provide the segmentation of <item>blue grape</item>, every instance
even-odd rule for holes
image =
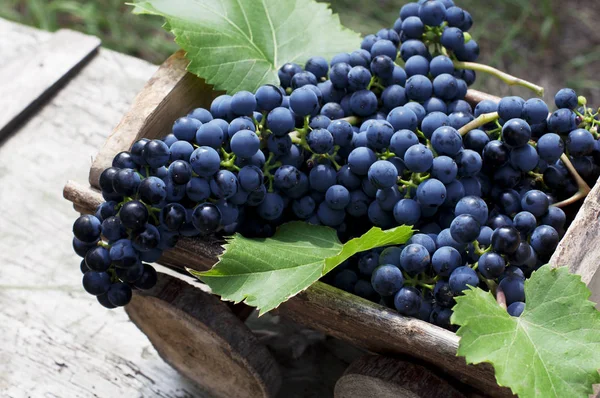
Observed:
[[[453,157],[457,155],[462,148],[462,138],[456,129],[448,126],[443,126],[434,131],[431,137],[431,143],[435,151],[440,155],[446,155]]]
[[[454,208],[456,205],[466,194],[464,186],[462,182],[457,180],[454,180],[449,183],[445,184],[446,190],[446,198],[441,206],[452,208]]]
[[[168,170],[169,176],[174,183],[180,185],[187,184],[192,177],[192,169],[189,163],[181,160],[176,160],[170,164]]]
[[[514,216],[513,221],[513,225],[520,233],[523,240],[535,229],[537,224],[536,217],[531,213],[527,211],[521,211]]]
[[[188,115],[189,119],[190,118],[196,119],[203,123],[207,123],[214,119],[211,113],[211,112],[206,109],[202,108],[194,108]]]
[[[382,296],[393,296],[404,286],[404,278],[399,268],[394,265],[385,264],[387,265],[382,265],[374,269],[371,276],[371,283],[375,291]]]
[[[444,246],[437,249],[433,254],[431,260],[432,267],[436,274],[442,276],[447,277],[457,268],[463,263],[461,254],[454,248],[449,246]]]
[[[350,90],[355,91],[364,90],[368,87],[371,80],[371,72],[366,68],[362,66],[353,66],[348,73],[348,85]]]
[[[133,169],[137,167],[136,163],[133,160],[131,153],[126,151],[122,151],[116,155],[115,156],[112,162],[112,166],[117,168],[122,169],[126,168]]]
[[[283,156],[287,155],[290,151],[292,146],[292,141],[290,135],[278,136],[274,135],[270,135],[267,140],[267,150],[277,156]]]
[[[566,222],[566,216],[564,212],[561,208],[555,207],[554,206],[549,208],[547,213],[541,218],[541,224],[548,225],[552,227],[556,230],[563,228]]]
[[[301,178],[301,174],[299,170],[293,166],[284,165],[279,167],[276,171],[274,175],[274,183],[276,187],[282,190],[288,190],[294,187],[299,184]],[[258,188],[259,184],[254,189]],[[247,190],[253,190],[252,188]]]
[[[276,86],[270,85],[266,85],[259,87],[255,94],[255,98],[257,103],[257,110],[262,111],[266,111],[268,112],[280,106],[283,98],[283,94]],[[214,117],[214,112],[211,111]]]
[[[196,135],[197,130],[202,126],[202,122],[201,122],[195,118],[187,117],[183,117],[176,120],[172,128],[172,132],[178,140],[181,140],[190,142],[194,140]]]
[[[90,215],[81,215],[74,223],[73,228],[73,232],[75,237],[82,242],[87,243],[91,243],[95,242],[99,239],[101,232],[101,223],[99,219],[94,216]]]
[[[537,98],[533,98],[528,100],[524,103],[522,112],[522,116],[528,123],[532,124],[536,124],[540,123],[545,122],[548,117],[549,109],[545,102],[541,99]]]
[[[110,288],[111,284],[111,280],[109,275],[105,272],[88,271],[84,274],[82,283],[84,288],[89,294],[97,296],[106,293]]]
[[[141,200],[148,204],[157,204],[161,202],[166,199],[167,194],[166,190],[166,186],[163,180],[156,177],[150,176],[142,181],[139,186],[138,192],[140,196]]]
[[[419,12],[420,6],[418,3],[414,2],[410,2],[401,7],[400,13],[399,13],[401,20],[405,20],[409,17],[414,16],[418,16]]]
[[[450,100],[455,98],[458,92],[458,84],[456,78],[450,74],[444,74],[437,75],[433,81],[433,92],[435,96],[444,100]]]
[[[450,113],[461,112],[468,113],[472,113],[472,109],[469,103],[463,100],[455,100],[448,105],[448,112]]]
[[[380,189],[385,188],[391,188],[397,184],[398,174],[396,167],[390,162],[385,160],[377,161],[371,165],[368,171],[368,176],[369,180],[375,187]]]
[[[310,185],[313,190],[324,193],[333,185],[335,185],[336,181],[336,173],[335,169],[328,165],[324,164],[319,164],[312,169],[309,174]]]
[[[232,112],[236,115],[241,116],[252,116],[253,112],[256,108],[257,103],[254,94],[247,91],[239,91],[232,96],[231,105]]]
[[[455,51],[463,49],[465,44],[464,41],[464,35],[462,30],[457,27],[447,27],[442,33],[440,40],[440,42],[443,46],[452,51]]]
[[[431,258],[429,251],[423,246],[419,244],[408,244],[402,251],[400,257],[400,267],[409,274],[414,275],[424,272],[430,264]]]
[[[406,152],[410,147],[419,143],[418,137],[412,131],[405,129],[400,129],[391,137],[389,149],[397,156],[400,157],[404,157]]]
[[[445,184],[449,184],[456,178],[458,171],[458,166],[451,157],[445,156],[439,156],[433,159],[433,164],[431,170],[431,176]]]
[[[527,144],[517,148],[513,148],[510,153],[510,162],[513,167],[514,168],[520,171],[525,172],[533,171],[538,165],[539,161],[539,157],[538,153],[534,147]]]
[[[475,117],[477,117],[483,114],[489,114],[487,113],[497,112],[498,108],[498,104],[496,102],[489,100],[484,100],[480,102],[479,102],[475,108],[474,113]]]
[[[158,230],[154,225],[150,224],[146,224],[142,230],[134,231],[131,235],[131,239],[133,247],[140,252],[144,251],[148,251],[154,249],[158,246],[160,239],[160,234]]]
[[[483,163],[481,156],[475,151],[469,149],[465,149],[460,152],[455,158],[458,165],[459,171],[459,175],[465,177],[471,177],[476,175],[482,169]]]
[[[112,262],[109,254],[109,250],[105,248],[100,246],[96,246],[87,252],[85,256],[85,263],[89,270],[102,272],[108,270]]]
[[[238,184],[237,177],[231,172],[227,170],[219,170],[215,175],[213,179],[210,180],[210,187],[212,195],[217,198],[222,199],[226,199],[232,197],[237,192],[238,188]]]
[[[348,165],[343,165],[337,173],[337,183],[342,185],[350,190],[354,190],[360,188],[361,184],[361,180],[359,176],[355,175],[350,169]]]
[[[418,102],[422,102],[428,99],[432,96],[433,92],[433,86],[430,80],[425,76],[419,75],[415,75],[408,78],[405,88],[406,92],[407,98]]]
[[[329,76],[331,82],[334,88],[339,89],[345,89],[349,86],[348,75],[351,69],[350,65],[344,62],[341,63],[337,63],[331,67],[331,70]],[[390,72],[391,75],[391,69]]]
[[[334,185],[329,187],[326,193],[325,197],[325,201],[329,207],[335,210],[343,210],[350,202],[350,193],[346,187],[339,185]]]
[[[438,129],[444,126],[448,126],[449,122],[448,116],[441,112],[435,111],[427,114],[422,121],[421,126],[421,130],[425,136],[429,139],[431,139],[434,132]]]
[[[449,115],[448,120],[448,125],[456,129],[460,129],[474,119],[474,117],[472,114],[463,112],[454,112]]]
[[[142,228],[146,223],[148,219],[149,215],[148,211],[145,205],[140,202],[135,200],[123,204],[120,210],[119,216],[123,224],[127,229],[136,230]]]
[[[514,302],[525,302],[524,278],[517,276],[509,276],[502,279],[499,284],[499,289],[501,289],[505,296],[506,300],[506,304],[510,306]]]
[[[372,58],[382,55],[387,56],[392,59],[396,59],[397,54],[397,50],[396,46],[392,41],[384,39],[380,39],[375,42],[372,46],[370,52]]]
[[[450,288],[455,295],[461,294],[465,290],[467,290],[469,286],[477,287],[479,283],[479,280],[475,271],[467,266],[462,266],[455,269],[450,275],[449,280],[449,284]]]
[[[294,200],[292,204],[292,209],[295,215],[301,219],[306,219],[310,217],[314,212],[316,208],[315,201],[309,196],[305,196],[301,198]]]
[[[536,252],[539,256],[546,260],[553,254],[558,244],[560,238],[556,230],[552,226],[546,225],[540,225],[535,229],[531,235],[530,243],[532,247]]]
[[[506,121],[517,118],[521,118],[523,113],[523,109],[525,102],[522,98],[514,96],[509,96],[501,99],[498,105],[498,113],[500,118]]]
[[[161,211],[160,215],[160,219],[161,225],[164,225],[168,231],[175,231],[179,230],[187,220],[187,215],[186,210],[181,204],[177,203],[170,203],[165,206]]]
[[[333,102],[329,102],[324,105],[323,106],[320,111],[320,114],[327,117],[331,120],[332,119],[340,119],[344,117],[345,113],[342,107],[337,103]],[[326,125],[325,128],[327,127]]]
[[[315,129],[327,129],[327,128],[331,122],[331,119],[321,114],[316,116],[315,116],[310,119],[309,127],[314,130]]]
[[[307,141],[308,145],[313,152],[319,154],[324,154],[328,152],[333,148],[334,142],[332,134],[327,130],[323,128],[318,128],[309,132],[307,136]]]
[[[528,211],[536,217],[540,217],[546,213],[549,207],[549,201],[548,197],[544,192],[537,190],[531,190],[524,195],[521,201],[521,206],[524,211]]]
[[[508,306],[507,311],[511,316],[516,317],[520,317],[523,312],[525,308],[525,303],[523,302],[517,301],[515,302],[514,302]]]
[[[410,16],[402,21],[401,29],[404,34],[409,38],[414,39],[421,39],[425,29],[424,25],[420,18],[416,16]]]
[[[359,176],[364,176],[368,174],[368,171],[372,164],[377,160],[377,156],[371,149],[364,147],[360,147],[353,150],[348,157],[348,165],[351,172]]]
[[[596,142],[592,134],[588,131],[584,129],[577,129],[570,132],[567,138],[565,143],[570,155],[576,157],[589,155],[594,151]]]
[[[557,161],[564,152],[564,144],[560,136],[556,134],[552,133],[548,133],[540,137],[537,143],[537,150],[540,158],[544,160],[549,163],[553,163]]]
[[[317,55],[316,57],[312,57],[308,59],[305,65],[305,70],[312,73],[317,79],[326,78],[329,67],[326,59]]]
[[[324,225],[332,227],[335,227],[343,223],[345,216],[345,212],[342,210],[337,210],[330,208],[324,201],[318,205],[317,215],[320,222]]]
[[[211,193],[210,185],[209,181],[203,178],[197,177],[193,177],[186,185],[185,189],[185,193],[187,197],[191,200],[195,202],[202,202],[206,200],[210,197]]]
[[[408,316],[414,316],[418,314],[421,305],[422,299],[420,294],[415,288],[411,287],[403,287],[394,295],[394,305],[397,311],[401,314]]]
[[[478,271],[487,279],[495,279],[499,277],[504,272],[506,267],[506,263],[503,257],[497,253],[491,252],[487,252],[482,255],[479,259],[478,264]]]
[[[391,246],[386,248],[380,253],[379,258],[379,265],[391,265],[399,267],[400,263],[400,255],[404,246],[395,247],[397,246]]]
[[[552,132],[560,134],[564,134],[571,131],[577,127],[576,114],[568,109],[558,109],[557,111],[553,112],[550,116],[548,120],[548,129]]]
[[[442,24],[446,17],[446,8],[441,1],[433,0],[428,0],[422,3],[419,9],[419,17],[425,25],[432,26],[438,26]]]
[[[194,151],[190,157],[190,164],[192,168],[195,173],[202,177],[210,177],[214,175],[219,169],[221,160],[216,150],[210,147],[203,146],[194,150]]]
[[[469,243],[475,241],[479,235],[480,231],[480,224],[474,216],[467,214],[463,214],[457,216],[452,222],[450,228],[450,232],[453,239],[460,243]]]
[[[353,135],[354,135],[352,127],[347,121],[343,120],[334,120],[328,125],[327,129],[333,137],[334,145],[337,145],[341,147],[349,146],[351,143]]]
[[[142,156],[147,164],[151,167],[156,168],[163,166],[169,161],[170,156],[170,152],[169,148],[165,143],[160,140],[150,140],[144,147]]]
[[[294,116],[290,110],[286,108],[282,107],[277,107],[270,111],[267,116],[267,125],[269,129],[274,134],[278,136],[282,136],[294,129],[295,125],[295,121]]]
[[[446,189],[443,183],[433,178],[430,178],[419,185],[417,189],[417,198],[420,204],[426,207],[438,207],[444,203],[446,196]]]
[[[191,221],[194,227],[203,235],[209,234],[215,232],[219,227],[221,225],[222,217],[221,213],[217,206],[211,203],[203,203],[195,207],[191,215]]]
[[[557,108],[574,109],[578,106],[578,98],[576,92],[573,90],[568,88],[564,88],[559,90],[555,96],[555,103]]]
[[[377,97],[372,91],[368,90],[361,90],[353,93],[350,99],[350,107],[353,113],[359,116],[366,117],[376,112],[377,106]]]
[[[170,161],[179,160],[189,161],[191,155],[195,148],[189,142],[185,141],[177,141],[170,146]]]
[[[429,170],[433,163],[433,155],[431,151],[424,145],[420,144],[416,144],[407,149],[404,156],[404,161],[408,169],[412,171],[412,172],[423,173]]]
[[[285,88],[290,87],[292,77],[297,73],[299,73],[303,70],[300,66],[294,63],[284,63],[278,71],[278,78],[279,76],[281,86]]]
[[[374,225],[379,227],[385,229],[391,228],[394,224],[393,219],[391,212],[384,210],[376,200],[371,202],[368,208],[367,214],[369,219]]]
[[[488,218],[488,209],[487,205],[484,200],[479,197],[473,196],[466,196],[460,200],[457,204],[455,208],[455,215],[458,216],[464,214],[468,214],[474,217],[482,225],[486,223]]]
[[[525,121],[521,119],[516,118],[507,121],[504,125],[502,129],[502,137],[504,142],[508,145],[512,147],[517,147],[522,146],[527,144],[531,138],[531,129],[529,125]]]
[[[242,167],[238,173],[238,180],[240,185],[244,190],[248,191],[252,191],[259,188],[263,182],[263,173],[261,169],[252,165]]]
[[[110,241],[116,241],[122,238],[126,237],[127,233],[125,228],[122,224],[120,218],[115,216],[112,216],[105,219],[102,223],[102,235]]]
[[[379,253],[374,250],[370,251],[360,255],[358,262],[358,269],[361,274],[370,277],[372,274],[374,269],[377,268],[379,261]]]
[[[429,60],[421,55],[415,55],[408,59],[405,64],[405,71],[408,77],[411,77],[415,75],[422,75],[427,76],[429,73]]]
[[[350,215],[354,217],[359,217],[367,215],[368,211],[369,205],[371,201],[367,195],[361,190],[355,190],[350,192],[350,203],[346,208],[346,212]]]
[[[513,227],[509,226],[505,226],[496,229],[493,233],[491,243],[494,251],[499,254],[511,254],[517,251],[518,247],[521,242],[520,233]]]

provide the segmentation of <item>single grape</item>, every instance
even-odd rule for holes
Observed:
[[[457,155],[462,148],[462,138],[456,129],[448,126],[443,126],[434,131],[431,137],[431,144],[438,155],[446,155],[453,157]]]
[[[399,225],[414,225],[420,220],[421,214],[421,209],[418,202],[414,200],[410,199],[402,199],[394,206],[393,212],[394,218]]]
[[[268,112],[280,106],[283,98],[283,94],[276,86],[270,85],[266,85],[259,87],[255,94],[255,98],[257,103],[257,110],[262,111],[266,111]]]
[[[419,173],[423,173],[429,170],[432,166],[434,157],[430,149],[424,145],[420,144],[416,144],[407,149],[404,156],[404,161],[409,170],[413,172]]]
[[[222,216],[220,211],[217,206],[211,203],[204,203],[194,207],[191,217],[191,221],[194,227],[204,235],[215,232],[221,224]]]
[[[408,316],[415,316],[419,311],[421,305],[422,299],[420,293],[415,288],[411,287],[403,287],[394,295],[394,305],[397,311],[402,314]]]
[[[446,189],[443,183],[433,178],[431,178],[418,185],[417,191],[417,198],[420,204],[427,207],[438,207],[444,203],[446,196]]]
[[[570,132],[565,142],[567,150],[571,156],[585,156],[590,154],[594,151],[596,142],[592,134],[588,131],[584,129],[577,129]]]
[[[523,210],[531,213],[536,217],[540,217],[545,214],[548,210],[549,206],[549,201],[548,197],[544,192],[537,190],[531,190],[526,193],[523,197],[521,201],[521,205]]]
[[[478,271],[487,279],[495,279],[499,277],[504,271],[506,267],[506,263],[503,257],[497,253],[491,252],[487,252],[482,255],[479,259],[478,264]]]
[[[462,265],[463,262],[461,254],[454,248],[449,246],[444,246],[437,249],[433,254],[431,261],[432,267],[436,274],[441,276],[448,277],[452,271]]]
[[[106,293],[110,288],[111,284],[111,280],[109,275],[105,272],[89,271],[84,274],[82,283],[84,288],[89,294],[97,296]]]
[[[552,226],[546,225],[540,225],[535,229],[531,235],[531,239],[530,241],[531,245],[536,252],[541,257],[546,260],[553,254],[557,246],[560,239],[558,233]]]
[[[394,296],[403,286],[404,282],[404,278],[401,271],[397,266],[389,264],[378,266],[373,270],[371,278],[371,283],[375,291],[382,296]]]
[[[467,266],[462,266],[455,269],[450,275],[449,280],[449,284],[450,288],[455,295],[462,294],[463,291],[468,289],[469,286],[477,287],[479,283],[479,278],[474,270]]]
[[[101,223],[99,219],[94,216],[90,215],[82,215],[74,222],[73,227],[73,233],[76,238],[82,242],[87,243],[92,243],[96,242],[99,238],[101,233]]]
[[[100,246],[96,246],[87,252],[85,256],[85,263],[89,270],[102,272],[103,271],[107,271],[111,264],[111,259],[109,254],[109,250],[105,248]]]
[[[557,108],[574,109],[578,106],[578,97],[576,93],[573,89],[565,88],[559,90],[555,96],[555,103]]]
[[[428,250],[423,246],[419,244],[409,244],[402,250],[400,258],[400,267],[409,274],[416,275],[425,271],[429,265],[431,260],[431,257]]]
[[[475,217],[469,214],[463,214],[457,216],[452,222],[450,227],[450,231],[453,239],[460,243],[469,243],[475,241],[479,235],[480,231],[480,224]]]
[[[423,102],[431,97],[433,93],[433,85],[429,78],[425,76],[419,75],[415,75],[408,78],[405,87],[407,98],[411,100],[419,102]]]
[[[499,289],[501,289],[505,296],[506,300],[506,304],[510,306],[512,304],[516,302],[525,302],[524,282],[524,278],[519,276],[507,276],[500,281],[499,285]]]
[[[314,213],[316,206],[315,201],[309,196],[305,196],[295,200],[292,204],[292,209],[295,215],[301,219],[306,219],[310,217]]]
[[[523,312],[525,308],[525,303],[523,302],[517,301],[515,302],[514,302],[508,306],[507,311],[511,316],[516,317],[520,317]]]
[[[157,281],[157,272],[153,267],[148,264],[144,264],[144,271],[142,275],[138,280],[134,282],[134,286],[138,289],[142,290],[146,290],[150,289],[156,285]]]
[[[329,207],[335,210],[343,210],[350,202],[350,193],[347,188],[341,185],[333,185],[326,190],[325,201]]]
[[[221,160],[216,150],[210,147],[203,146],[194,150],[194,151],[190,157],[190,164],[192,168],[195,173],[202,177],[210,177],[214,175],[219,169]]]
[[[492,242],[491,242],[493,249],[496,253],[503,254],[511,254],[515,252],[518,248],[521,241],[519,233],[514,227],[501,227],[496,229],[492,235]]]

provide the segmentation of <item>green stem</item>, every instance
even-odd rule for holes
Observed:
[[[108,243],[101,240],[97,242],[97,246],[98,246],[102,247],[106,249],[110,249],[111,245]]]
[[[454,60],[453,62],[455,68],[460,69],[465,69],[477,71],[487,73],[497,77],[509,85],[517,85],[525,87],[535,92],[538,96],[543,97],[544,93],[544,88],[519,78],[515,77],[490,66],[477,63],[469,62],[463,62]]]
[[[578,192],[571,197],[565,200],[558,203],[553,204],[552,206],[559,207],[564,207],[583,199],[588,195],[591,190],[587,183],[583,179],[578,173],[572,164],[570,160],[566,154],[563,154],[560,159],[565,165],[576,182],[579,188]]]
[[[404,180],[400,178],[399,179],[398,181],[402,184],[408,187],[417,188],[419,186],[411,181]]]
[[[482,114],[458,130],[461,136],[465,135],[470,131],[478,128],[496,120],[499,118],[498,112],[491,112],[493,113]]]

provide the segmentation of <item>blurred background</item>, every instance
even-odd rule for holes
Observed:
[[[487,64],[545,87],[547,101],[559,88],[570,87],[588,98],[588,104],[600,106],[600,80],[597,67],[600,63],[600,32],[594,19],[600,14],[600,0],[499,0],[483,2],[479,0],[456,0],[456,4],[466,9],[473,15],[475,24],[471,32],[482,50],[479,62]],[[100,37],[105,47],[141,58],[154,63],[160,63],[177,48],[171,37],[161,29],[162,20],[156,17],[132,15],[124,0],[0,0],[0,17],[52,31],[63,27],[77,30]],[[331,0],[333,11],[339,14],[343,24],[364,35],[376,32],[383,27],[391,27],[398,15],[399,9],[407,0]],[[475,88],[500,96],[512,93],[528,97],[532,95],[527,90],[508,87],[497,79],[479,74]]]

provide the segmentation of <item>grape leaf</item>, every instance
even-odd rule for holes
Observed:
[[[138,0],[133,3],[134,13],[160,15],[166,18],[165,28],[173,33],[176,41],[187,53],[189,71],[203,78],[217,89],[232,93],[242,90],[254,91],[260,86],[266,84],[279,84],[277,71],[285,62],[294,62],[302,64],[311,56],[322,56],[329,59],[337,53],[354,51],[360,47],[360,35],[342,26],[337,15],[333,14],[326,4],[307,0]]]
[[[311,225],[304,222],[291,222],[281,226],[272,238],[262,239],[248,239],[237,233],[228,240],[219,261],[211,270],[204,272],[187,270],[212,288],[212,291],[226,301],[242,302],[258,308],[261,315],[275,308],[288,299],[306,289],[324,275],[356,253],[378,247],[404,243],[412,236],[413,230],[408,226],[401,226],[385,231],[375,227],[360,237],[351,240],[344,244],[339,241],[336,231],[328,227]]]
[[[569,274],[567,267],[553,268],[547,265],[538,270],[525,282],[526,306],[520,318],[512,317],[498,305],[492,294],[477,288],[465,292],[464,296],[457,297],[451,322],[461,325],[457,333],[461,337],[457,354],[465,357],[468,363],[490,362],[493,366],[498,384],[509,388],[521,398],[536,397],[550,398],[555,397],[586,397],[592,393],[592,384],[600,383],[600,314],[589,299],[590,292],[578,275]]]

